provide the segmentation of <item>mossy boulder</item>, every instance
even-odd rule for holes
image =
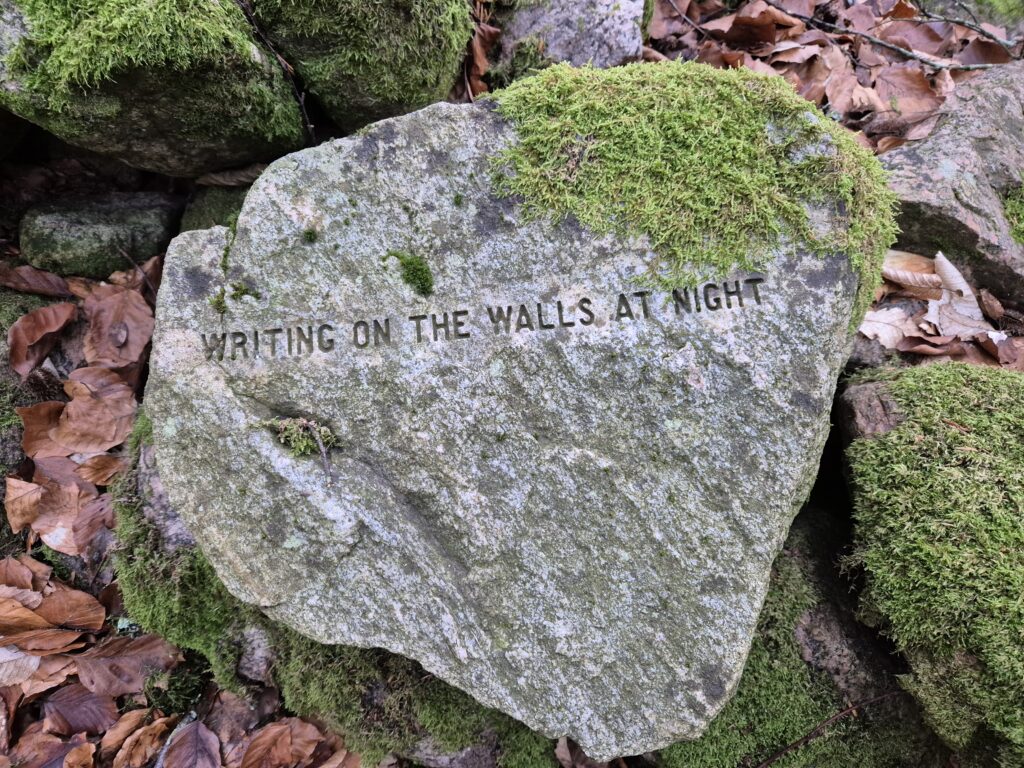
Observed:
[[[72,0],[0,0],[0,105],[71,143],[118,158],[131,165],[175,176],[195,176],[213,170],[270,159],[303,145],[304,135],[298,103],[275,57],[259,46],[241,9],[231,0],[193,0],[138,3],[133,0],[104,0],[87,4]]]
[[[912,671],[902,683],[922,704],[928,722],[949,745],[966,753],[969,764],[1012,766],[1024,764],[1024,555],[1024,374],[951,362],[874,375],[880,380],[853,388],[872,387],[871,398],[844,397],[862,413],[860,435],[847,450],[855,500],[856,550],[851,562],[864,570],[866,584],[862,610],[866,618],[880,625],[910,661]],[[876,412],[885,418],[863,417],[866,402],[882,403]]]
[[[30,209],[22,219],[19,232],[22,256],[30,265],[63,275],[72,275],[104,279],[115,271],[129,269],[164,251],[175,233],[181,207],[177,198],[155,193],[110,193],[101,197],[66,200]]]
[[[256,18],[281,53],[293,64],[310,92],[343,130],[350,131],[377,120],[405,113],[444,99],[456,82],[472,31],[469,3],[464,0],[387,0],[369,3],[362,0],[262,0],[255,5]]]
[[[186,207],[179,229],[181,232],[206,229],[217,225],[231,227],[237,219],[249,187],[202,187],[198,189]]]

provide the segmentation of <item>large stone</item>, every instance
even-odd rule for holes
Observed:
[[[44,12],[45,4],[0,0],[0,105],[75,145],[114,157],[136,167],[185,178],[238,165],[269,160],[302,146],[304,139],[301,115],[297,100],[275,57],[256,43],[244,14],[235,3],[224,0],[174,8],[114,0],[79,8],[74,3],[56,3]]]
[[[1024,243],[1015,241],[1004,205],[1007,196],[1024,183],[1024,61],[998,67],[957,88],[944,106],[942,120],[931,136],[920,142],[908,144],[880,157],[890,173],[891,185],[901,198],[900,245],[905,249],[930,254],[940,250],[966,272],[976,284],[985,286],[1008,298],[1024,302]]]
[[[740,273],[675,293],[641,287],[654,257],[644,236],[596,235],[570,218],[527,217],[519,203],[492,188],[494,156],[517,141],[517,129],[487,105],[438,105],[373,126],[363,134],[293,154],[271,165],[248,194],[233,238],[225,228],[183,233],[169,247],[159,304],[147,408],[152,415],[158,462],[168,495],[231,592],[319,642],[384,648],[419,660],[427,670],[550,736],[570,735],[596,759],[638,753],[698,735],[729,698],[741,674],[775,556],[816,472],[837,375],[845,357],[858,275],[844,254],[813,255],[790,237],[768,254],[762,273]],[[311,455],[295,456],[277,437],[282,422],[299,434]],[[815,208],[814,226],[833,232],[842,226],[833,207]],[[833,150],[819,140],[791,151],[804,158]]]
[[[128,269],[164,252],[176,229],[182,206],[176,198],[158,193],[121,193],[113,192],[101,197],[65,200],[34,208],[27,212],[21,222],[19,234],[22,256],[30,265],[62,275],[75,275],[105,280],[113,272]]]
[[[539,2],[515,3],[502,26],[501,49],[499,65],[507,68],[514,65],[512,59],[529,51],[550,61],[571,63],[576,66],[612,67],[640,59],[642,55],[644,0],[543,0]]]

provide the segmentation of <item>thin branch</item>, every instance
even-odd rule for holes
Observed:
[[[825,31],[840,34],[857,36],[881,47],[894,51],[907,58],[919,61],[935,69],[955,71],[985,70],[1001,66],[1001,64],[952,64],[935,60],[927,55],[895,45],[872,35],[848,28],[843,27],[810,17],[790,12],[776,4],[773,0],[764,0],[767,4],[795,18]]]
[[[806,735],[783,748],[758,765],[757,768],[766,768],[775,763],[785,755],[801,747],[820,735],[822,731],[830,725],[865,707],[904,693],[902,690],[894,690],[848,707],[819,724]]]
[[[684,13],[680,9],[674,0],[668,0],[669,3],[683,21],[691,25],[698,34],[706,38],[708,37],[708,33],[701,28],[699,24],[691,19]]]
[[[155,298],[157,290],[150,280],[146,273],[124,248],[119,248],[121,255],[132,264],[132,265],[140,274],[143,280],[152,293]]]

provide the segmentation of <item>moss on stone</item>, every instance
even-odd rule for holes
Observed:
[[[350,131],[375,120],[407,112],[444,98],[455,83],[473,30],[467,0],[391,0],[369,3],[358,0],[263,0],[256,4],[256,16],[278,46],[293,63],[310,92],[322,103],[333,120],[344,129]]]
[[[798,522],[773,567],[769,590],[737,692],[699,740],[682,742],[660,751],[664,768],[728,768],[758,765],[778,751],[813,731],[817,726],[847,706],[828,677],[810,666],[804,659],[795,631],[800,618],[824,599],[811,577],[811,566],[802,553],[821,549],[821,532]],[[778,768],[918,768],[941,765],[941,756],[935,755],[934,740],[913,716],[897,710],[878,717],[871,711],[866,718],[846,718],[826,729],[817,737],[772,764]]]
[[[906,420],[883,436],[855,441],[847,451],[855,493],[856,549],[851,562],[865,569],[864,615],[882,618],[884,630],[911,662],[912,672],[904,684],[922,704],[929,722],[950,746],[971,752],[995,744],[1002,765],[1024,764],[1024,566],[1024,375],[997,369],[952,363],[923,366],[881,375]]]
[[[259,425],[273,430],[279,442],[287,447],[294,456],[301,458],[320,454],[321,450],[328,451],[337,444],[337,438],[329,427],[304,418],[286,418],[263,422]]]
[[[216,187],[206,187],[198,190],[188,205],[182,218],[180,232],[207,229],[218,225],[230,227],[236,222],[249,187],[232,188]]]
[[[120,547],[114,563],[128,616],[146,631],[155,632],[180,647],[203,655],[219,685],[242,693],[245,689],[236,672],[241,650],[239,637],[246,626],[261,626],[270,636],[275,657],[273,676],[281,690],[286,707],[300,715],[319,718],[343,736],[348,748],[361,754],[364,765],[375,765],[386,753],[407,751],[425,738],[453,751],[481,743],[485,731],[497,735],[500,768],[556,768],[552,743],[511,718],[479,705],[468,696],[427,673],[415,662],[382,650],[322,645],[272,621],[231,595],[218,579],[212,566],[198,549],[186,547],[166,555],[155,527],[144,517],[134,474],[129,472],[113,489]],[[151,438],[149,419],[139,418],[129,444],[134,450]]]
[[[1005,213],[1009,222],[1012,236],[1017,243],[1024,244],[1024,186],[1012,190],[1005,198],[1004,203]]]
[[[420,296],[427,297],[432,294],[434,284],[432,272],[428,263],[422,256],[400,251],[389,251],[388,257],[397,259],[399,265],[401,279]]]
[[[545,54],[546,43],[541,37],[529,36],[514,42],[511,56],[506,60],[498,62],[486,75],[486,79],[493,90],[506,87],[516,80],[536,73],[555,63],[553,59],[548,58]]]
[[[0,89],[0,104],[70,142],[119,157],[137,165],[180,176],[198,175],[213,166],[244,162],[302,146],[303,129],[297,104],[274,60],[260,51],[240,7],[231,0],[153,0],[142,3],[131,0],[17,0],[16,6],[24,15],[29,33],[3,59],[14,87]],[[172,141],[191,141],[202,146],[182,147],[165,146]],[[149,131],[158,132],[165,142],[150,141]],[[117,125],[130,126],[134,133],[116,130]]]
[[[528,216],[574,217],[593,231],[645,235],[658,258],[647,278],[651,284],[669,288],[722,277],[735,270],[759,270],[783,239],[792,239],[818,253],[837,251],[846,254],[861,277],[852,323],[856,327],[880,279],[881,260],[895,236],[894,195],[887,187],[881,165],[844,128],[826,119],[782,78],[763,76],[744,69],[720,70],[702,64],[669,62],[656,65],[636,64],[605,70],[556,65],[494,94],[500,113],[515,124],[520,141],[495,159],[495,185],[501,194],[522,197]],[[835,204],[847,227],[834,237],[822,238],[812,229],[807,204]],[[821,146],[824,152],[806,152],[809,145]]]

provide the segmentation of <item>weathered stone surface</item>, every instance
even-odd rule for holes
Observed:
[[[300,108],[275,58],[255,43],[243,13],[231,3],[214,3],[220,13],[227,7],[230,24],[218,31],[212,12],[205,19],[202,33],[185,7],[140,9],[121,23],[105,23],[105,16],[131,4],[109,2],[92,9],[79,27],[66,30],[60,54],[65,60],[75,55],[119,64],[84,88],[76,80],[61,99],[54,93],[61,84],[33,78],[48,65],[54,43],[38,40],[41,25],[32,19],[17,0],[0,0],[0,105],[70,143],[117,158],[133,166],[184,178],[248,163],[266,161],[304,145]],[[133,62],[158,58],[148,46],[163,44],[166,57],[179,56],[189,64],[137,66]],[[4,61],[25,44],[31,46],[33,67],[27,70]],[[97,71],[100,61],[87,61],[78,67],[83,72]],[[84,45],[102,47],[102,52],[81,49]],[[204,33],[220,41],[198,40]]]
[[[931,255],[939,249],[965,271],[974,282],[1018,301],[1024,300],[1024,245],[1013,240],[1004,207],[1005,194],[1024,184],[1024,61],[991,70],[958,88],[943,107],[944,117],[930,137],[880,156],[891,175],[891,185],[901,198],[900,246]]]
[[[516,5],[503,25],[500,63],[507,67],[520,46],[541,44],[545,59],[556,62],[568,61],[576,66],[592,65],[601,68],[614,66],[641,59],[643,42],[642,24],[645,0],[544,0],[537,3],[527,3]]]
[[[231,592],[318,641],[383,648],[415,658],[433,673],[550,736],[570,735],[596,759],[641,752],[698,735],[728,699],[739,679],[775,555],[813,478],[825,436],[836,375],[844,360],[857,276],[842,254],[818,258],[793,245],[775,251],[763,273],[735,275],[727,308],[721,281],[689,294],[689,311],[663,291],[640,295],[652,256],[644,238],[598,237],[571,221],[525,220],[517,202],[494,196],[490,160],[516,139],[514,129],[485,105],[438,105],[373,126],[367,133],[281,158],[262,175],[248,195],[233,242],[224,228],[182,234],[168,249],[146,406],[153,418],[158,461],[167,493]],[[336,438],[328,456],[293,457],[266,421],[300,417],[330,428]],[[423,258],[433,278],[433,293],[424,299],[401,276],[410,259]],[[510,309],[508,332],[487,313]],[[823,208],[814,219],[818,228],[838,227]]]
[[[115,271],[127,269],[163,252],[175,233],[181,207],[177,198],[155,193],[111,193],[100,198],[67,200],[31,209],[22,220],[20,228],[20,241],[23,258],[34,266],[63,275],[74,275],[103,279]]]

